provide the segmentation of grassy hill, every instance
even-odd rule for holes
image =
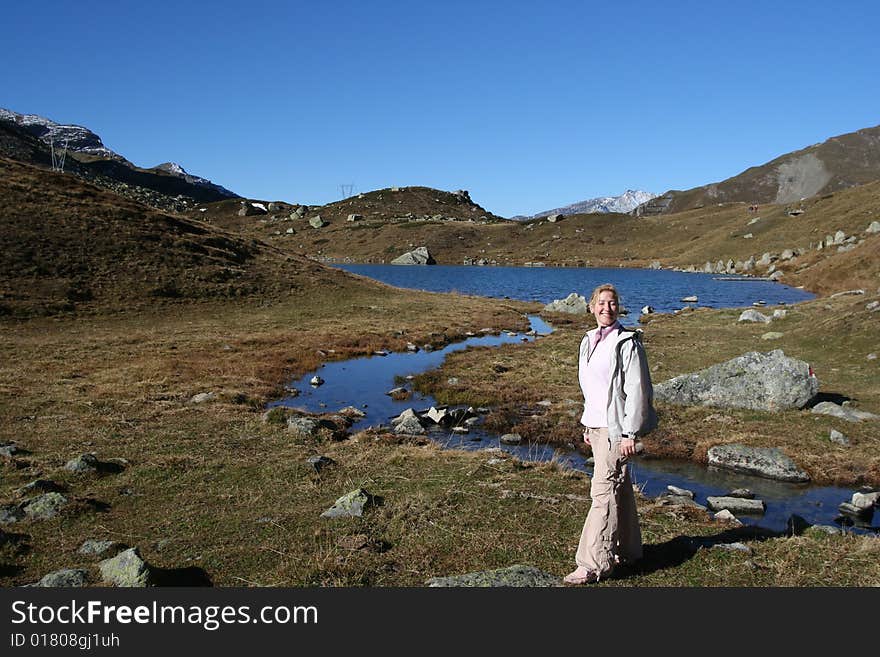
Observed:
[[[672,190],[641,206],[640,212],[646,214],[675,212],[706,207],[716,203],[739,202],[750,204],[795,202],[803,198],[825,194],[880,179],[880,125],[834,137],[823,142],[779,157],[763,165],[752,167],[738,175],[725,180],[684,191]]]
[[[0,261],[0,315],[52,314],[77,309],[128,310],[183,300],[231,299],[256,296],[272,298],[325,285],[366,285],[344,273],[192,219],[162,213],[92,185],[71,174],[53,172],[0,157],[0,194],[5,202],[0,218],[0,231],[4,239],[4,256]]]

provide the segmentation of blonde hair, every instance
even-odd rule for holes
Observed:
[[[601,293],[606,291],[612,293],[614,298],[615,303],[619,306],[620,304],[619,294],[613,284],[607,283],[595,288],[590,298],[589,305],[591,312],[594,305],[598,300]]]

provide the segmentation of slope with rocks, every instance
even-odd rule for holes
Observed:
[[[716,203],[741,202],[752,204],[784,204],[866,183],[880,179],[880,125],[830,138],[823,142],[779,157],[763,165],[752,167],[732,178],[684,191],[671,190],[633,210],[639,215],[669,213],[705,207]]]

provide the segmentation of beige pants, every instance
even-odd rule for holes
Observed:
[[[594,457],[594,470],[590,493],[592,501],[579,543],[576,555],[576,564],[605,577],[613,570],[616,556],[622,561],[636,561],[642,557],[642,542],[632,484],[626,458],[620,458],[619,442],[610,443],[607,428],[588,429],[588,434]]]

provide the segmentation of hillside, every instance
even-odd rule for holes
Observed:
[[[460,221],[446,216],[424,219],[425,206],[412,202],[416,194],[373,192],[359,200],[359,205],[347,205],[351,200],[305,211],[300,216],[290,211],[296,207],[280,205],[277,213],[238,217],[236,202],[227,201],[194,211],[214,224],[266,240],[283,250],[325,261],[385,263],[417,246],[426,246],[439,264],[472,264],[521,265],[538,262],[550,266],[658,266],[722,273],[746,273],[745,263],[750,262],[749,274],[782,276],[785,283],[804,285],[817,292],[831,292],[850,287],[877,285],[880,264],[878,235],[865,232],[872,221],[880,220],[880,181],[819,196],[796,204],[763,204],[756,213],[743,203],[728,203],[672,214],[639,217],[619,214],[585,214],[568,216],[559,221]],[[449,198],[446,192],[418,188],[420,198]],[[823,244],[841,230],[848,244]],[[363,220],[350,222],[346,220],[348,210],[361,209]],[[308,219],[320,215],[327,223],[318,229],[311,226]],[[758,265],[766,252],[769,262]],[[787,249],[793,257],[781,259]]]
[[[172,163],[167,163],[148,169],[137,167],[120,155],[104,147],[99,137],[87,129],[79,126],[63,126],[34,115],[20,115],[0,108],[0,156],[48,168],[52,168],[51,141],[56,149],[56,156],[60,158],[62,145],[69,139],[63,170],[116,193],[163,210],[183,210],[197,202],[210,202],[235,197],[234,193],[205,179],[191,175]]]
[[[866,183],[880,179],[880,125],[831,138],[821,143],[778,157],[764,165],[752,167],[732,178],[684,191],[671,190],[638,207],[634,212],[638,214],[670,213],[699,208],[718,203],[741,202],[749,204],[784,204]]]
[[[0,157],[0,196],[5,200],[0,219],[0,230],[4,244],[4,256],[0,262],[0,315],[51,314],[79,309],[130,309],[183,299],[196,300],[248,297],[275,297],[302,289],[342,283],[360,286],[367,284],[314,262],[193,220],[164,214],[85,182],[71,174],[54,172]]]

